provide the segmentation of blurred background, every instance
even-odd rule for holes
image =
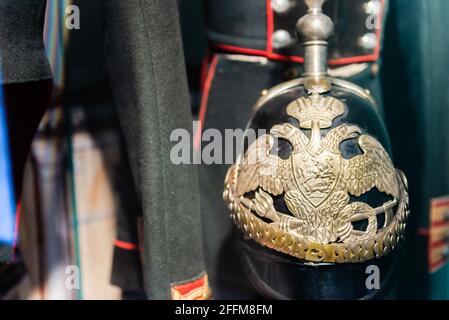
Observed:
[[[7,299],[120,299],[123,293],[111,283],[114,246],[139,251],[138,247],[117,240],[117,217],[132,210],[138,217],[140,208],[134,193],[130,171],[104,62],[101,9],[98,1],[84,0],[52,0],[48,2],[45,35],[47,53],[54,72],[54,91],[51,106],[41,124],[32,147],[26,169],[22,203],[18,211],[20,222],[19,247],[11,264],[0,264],[0,297]],[[449,53],[447,28],[449,23],[445,16],[449,9],[449,2],[444,0],[398,0],[391,1],[385,25],[382,65],[379,76],[385,117],[392,141],[396,166],[404,170],[409,179],[412,216],[408,230],[406,247],[393,298],[449,299],[449,268],[446,263],[449,255],[449,144]],[[179,4],[193,114],[197,117],[201,98],[201,85],[207,65],[206,20],[202,0],[180,0]],[[70,2],[80,7],[82,19],[80,29],[69,32],[64,28],[65,8]],[[66,285],[68,265],[80,265],[80,290],[69,290]]]

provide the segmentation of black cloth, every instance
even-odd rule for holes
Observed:
[[[84,0],[74,0],[72,4],[78,6],[82,15],[82,27],[71,34],[66,48],[65,63],[66,61],[64,96],[64,102],[69,108],[73,106],[82,107],[84,115],[84,125],[90,133],[105,128],[112,130],[120,128],[119,118],[114,103],[104,55],[103,9],[100,1]],[[119,163],[108,171],[108,175],[113,186],[115,196],[116,220],[116,240],[114,248],[111,276],[111,283],[121,289],[127,298],[144,298],[142,264],[139,246],[137,219],[142,216],[141,204],[138,200],[133,180],[123,135],[121,130],[117,130],[121,159]],[[94,133],[92,138],[97,138]],[[101,147],[102,143],[96,144]],[[142,292],[138,295],[132,294]]]
[[[103,0],[102,4],[104,12],[106,57],[114,94],[127,144],[137,192],[142,203],[144,226],[144,243],[143,264],[145,289],[149,299],[170,299],[170,284],[178,283],[197,277],[204,270],[198,184],[196,167],[189,165],[175,166],[170,159],[170,151],[173,144],[170,140],[170,134],[174,129],[191,127],[191,115],[180,34],[179,20],[176,1],[172,0]]]
[[[50,98],[52,90],[52,79],[22,83],[14,83],[3,85],[4,97],[7,114],[8,126],[12,163],[15,196],[18,201],[22,193],[23,173],[31,144],[36,131],[43,116],[50,102]]]
[[[46,0],[0,0],[0,59],[1,73],[0,78],[2,83],[20,83],[48,79],[52,78],[51,70],[47,59],[45,53],[43,38],[43,30],[45,18]]]

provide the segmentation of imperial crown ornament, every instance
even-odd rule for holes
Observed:
[[[333,33],[333,21],[321,11],[324,0],[305,0],[310,11],[297,22],[297,34],[305,49],[304,73],[302,78],[283,83],[271,89],[259,99],[254,108],[254,113],[247,130],[266,129],[267,133],[259,135],[254,141],[249,142],[236,164],[229,169],[225,182],[224,199],[229,208],[232,219],[244,235],[245,246],[251,246],[245,253],[269,249],[265,255],[275,251],[281,253],[274,264],[279,264],[280,259],[294,265],[302,266],[330,266],[339,272],[338,265],[350,264],[355,265],[368,261],[381,259],[395,249],[403,236],[406,223],[409,213],[406,177],[392,163],[389,139],[374,98],[366,91],[352,83],[328,76],[327,55],[327,41]],[[259,260],[262,265],[267,259],[250,259],[252,265],[246,268],[267,275],[268,265],[260,272]],[[275,275],[267,277],[266,283],[278,276],[281,269],[277,267]]]

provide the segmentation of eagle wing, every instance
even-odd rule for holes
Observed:
[[[395,169],[391,161],[389,156],[381,144],[373,137],[366,135],[361,135],[358,140],[359,145],[364,153],[348,160],[343,158],[342,169],[342,181],[344,189],[354,196],[360,196],[375,187],[380,191],[392,196],[397,197],[399,192]]]
[[[244,157],[242,158],[238,167],[238,177],[237,192],[239,196],[251,191],[253,191],[260,187],[267,192],[273,195],[278,195],[289,190],[292,182],[292,168],[291,159],[283,159],[275,155],[269,154],[274,144],[274,137],[265,134],[252,143],[248,149]]]
[[[351,125],[344,124],[330,130],[322,140],[322,144],[330,151],[335,153],[339,153],[339,147],[341,142],[348,139],[357,137],[361,132],[359,128]]]
[[[280,124],[273,126],[270,132],[273,136],[280,138],[284,138],[290,142],[295,150],[300,150],[304,148],[309,142],[309,138],[298,128],[288,123],[283,123],[285,124]]]

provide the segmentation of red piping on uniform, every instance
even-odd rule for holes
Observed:
[[[378,59],[378,55],[374,54],[370,55],[356,56],[352,57],[344,58],[329,60],[327,64],[336,66],[337,65],[343,65],[357,63],[369,62],[373,62],[377,60]]]
[[[267,32],[266,55],[267,57],[273,53],[272,42],[272,38],[274,31],[274,15],[273,11],[271,7],[271,0],[266,0],[266,16]]]
[[[274,53],[271,53],[267,55],[267,57],[268,59],[281,61],[289,61],[299,63],[304,63],[304,58],[299,56],[287,56]]]
[[[267,51],[256,49],[247,48],[230,45],[217,43],[212,45],[217,48],[225,51],[232,52],[249,55],[265,57],[271,60],[282,61],[290,61],[300,63],[304,63],[304,58],[297,56],[287,56],[274,53],[268,53]]]
[[[268,53],[267,51],[256,49],[247,48],[224,44],[217,43],[212,45],[217,48],[225,51],[243,54],[257,56],[265,57],[268,59],[278,61],[289,61],[299,63],[304,63],[304,58],[299,56],[289,56],[273,53]],[[373,54],[373,55],[356,56],[352,57],[336,59],[328,61],[329,65],[343,65],[355,63],[370,62],[378,60],[378,55]]]
[[[231,45],[216,43],[214,43],[213,46],[219,49],[226,51],[244,54],[251,55],[266,57],[267,57],[267,52],[264,50],[255,49],[240,47]]]
[[[139,246],[136,244],[119,240],[117,240],[119,239],[115,240],[114,245],[119,248],[127,250],[139,250]]]
[[[216,69],[218,62],[218,56],[214,55],[212,59],[204,85],[199,114],[199,124],[195,133],[194,142],[194,146],[195,150],[199,150],[201,141],[201,137],[207,109],[209,97],[209,95],[213,80],[215,76]]]
[[[282,61],[289,61],[299,63],[303,63],[305,58],[298,56],[289,56],[273,53],[272,40],[274,29],[274,14],[272,9],[270,0],[266,0],[266,17],[267,23],[266,50],[255,49],[242,47],[219,43],[212,44],[214,47],[226,51],[250,55],[253,55],[265,57],[271,60]],[[374,53],[369,55],[365,55],[329,60],[328,63],[333,66],[350,64],[354,63],[371,62],[377,61],[380,55],[381,35],[381,27],[376,30],[377,45],[374,50]],[[381,12],[378,16],[377,26],[380,26],[382,22],[384,4],[385,0],[381,0]]]
[[[196,289],[203,287],[207,284],[207,275],[205,275],[200,278],[196,280],[182,284],[172,286],[172,290],[174,290],[178,291],[180,295],[185,295],[191,292]]]

